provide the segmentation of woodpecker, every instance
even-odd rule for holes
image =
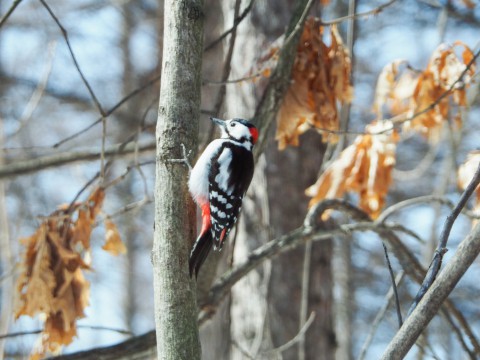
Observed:
[[[189,183],[189,190],[194,200],[200,208],[202,213],[202,225],[200,233],[191,250],[189,262],[189,269],[191,278],[194,270],[197,277],[200,268],[207,257],[212,247],[216,250],[220,251],[227,236],[237,220],[242,204],[243,198],[252,180],[254,169],[254,163],[252,149],[258,138],[258,132],[254,125],[243,119],[236,118],[228,120],[211,118],[214,123],[220,127],[221,137],[212,141],[206,148],[196,163],[190,174]]]

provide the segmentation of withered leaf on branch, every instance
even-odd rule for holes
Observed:
[[[414,131],[420,133],[432,142],[437,142],[440,138],[441,130],[445,122],[450,118],[455,124],[459,125],[461,107],[466,105],[466,89],[470,84],[475,71],[474,63],[466,70],[474,55],[470,48],[461,42],[455,42],[452,46],[440,45],[433,53],[425,70],[421,71],[412,71],[409,66],[400,67],[407,62],[403,60],[396,60],[386,65],[378,77],[373,108],[378,120],[386,119],[386,114],[395,115],[396,119],[404,122],[403,131]],[[456,51],[459,47],[463,48],[461,56],[457,55]],[[457,105],[456,109],[451,105]],[[458,81],[462,75],[462,80]]]
[[[384,66],[377,80],[374,100],[373,105],[373,111],[377,116],[377,120],[384,120],[384,111],[387,110],[394,113],[393,108],[397,109],[397,113],[402,111],[402,105],[403,100],[411,97],[415,86],[414,81],[412,78],[411,72],[407,71],[403,72],[400,76],[400,68],[402,65],[407,63],[406,60],[398,59]],[[408,109],[403,108],[404,111]]]
[[[297,49],[297,53],[292,73],[292,80],[277,117],[277,129],[276,136],[280,150],[289,145],[298,145],[298,137],[304,132],[311,128],[315,128],[321,133],[329,134],[329,131],[339,131],[339,117],[337,109],[337,104],[350,102],[353,95],[353,89],[350,78],[351,66],[350,54],[344,45],[336,27],[331,25],[330,32],[331,44],[327,45],[323,39],[323,30],[318,19],[310,18],[306,21],[302,36]],[[328,140],[335,140],[331,135]]]
[[[472,77],[475,72],[475,66],[472,64],[460,82],[459,80],[473,56],[473,53],[469,47],[460,42],[456,42],[453,46],[440,45],[433,53],[426,70],[421,73],[411,99],[410,107],[407,113],[407,117],[415,117],[410,121],[405,122],[404,127],[404,131],[413,130],[419,132],[431,141],[438,141],[440,132],[443,125],[450,117],[455,118],[461,118],[453,114],[452,102],[459,106],[466,106],[466,88],[470,85]],[[460,59],[455,52],[456,47],[463,47],[464,49]],[[446,93],[449,95],[441,98]],[[461,111],[460,107],[457,111]]]
[[[358,136],[353,144],[347,147],[340,155],[338,159],[330,164],[314,185],[306,189],[306,194],[312,198],[309,205],[311,206],[325,199],[342,197],[346,192],[357,192],[360,200],[360,207],[374,218],[379,215],[385,203],[385,199],[392,181],[392,171],[395,164],[395,153],[398,136],[394,130],[382,131],[393,128],[391,122],[386,121],[369,125],[366,129],[367,134]],[[328,212],[323,218],[329,217]]]
[[[97,188],[85,202],[61,208],[46,218],[33,235],[21,240],[26,248],[22,263],[22,270],[17,283],[16,306],[15,315],[18,319],[22,315],[34,316],[42,313],[45,317],[44,329],[32,354],[32,359],[42,358],[48,352],[57,353],[63,345],[69,344],[76,335],[76,320],[84,316],[84,310],[88,304],[89,294],[89,284],[84,277],[83,271],[90,268],[87,259],[90,252],[90,236],[97,216],[100,212],[105,193],[103,189]]]
[[[106,240],[104,246],[103,244],[102,249],[116,256],[120,254],[124,254],[127,252],[127,248],[123,243],[121,239],[120,234],[117,227],[110,219],[105,219],[105,225],[106,231],[105,236]]]

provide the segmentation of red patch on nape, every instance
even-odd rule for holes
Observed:
[[[250,133],[251,133],[253,145],[254,144],[257,142],[258,138],[258,130],[254,127],[250,128],[249,129]]]

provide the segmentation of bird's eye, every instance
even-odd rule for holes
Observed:
[[[231,127],[235,127],[236,125],[236,123],[231,123]]]

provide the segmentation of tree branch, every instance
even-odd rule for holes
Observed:
[[[14,0],[14,1],[8,10],[5,14],[0,20],[0,28],[5,24],[8,19],[15,10],[18,5],[23,1],[21,0]]]
[[[404,358],[419,336],[439,309],[442,304],[480,252],[480,225],[477,225],[467,237],[459,246],[456,252],[448,264],[433,284],[420,301],[409,317],[406,320],[401,328],[394,337],[383,354],[382,360],[395,360]]]
[[[52,18],[59,28],[64,38],[68,48],[69,52],[74,63],[75,67],[88,91],[98,110],[102,117],[107,116],[101,105],[91,86],[87,80],[80,67],[77,60],[70,43],[67,31],[60,22],[53,11],[45,1],[46,0],[40,0],[40,1]]]
[[[2,166],[0,166],[0,179],[4,178],[22,175],[37,171],[68,164],[73,162],[84,161],[98,160],[100,156],[100,151],[96,150],[82,150],[84,151],[68,152],[53,155],[49,155],[37,158],[20,161],[16,161]],[[138,146],[133,142],[128,143],[127,145],[121,144],[113,145],[105,148],[105,156],[110,157],[118,155],[122,155],[135,153],[136,151],[141,152],[154,151],[156,146],[154,141]]]
[[[444,254],[447,250],[446,247],[452,227],[456,219],[479,184],[480,182],[480,165],[475,174],[465,190],[462,194],[458,203],[452,211],[447,217],[440,237],[438,245],[426,276],[409,310],[410,315],[422,298],[435,280],[436,277],[441,267]]]
[[[216,46],[219,43],[227,36],[232,33],[235,33],[238,26],[245,18],[249,12],[250,12],[253,7],[255,0],[250,0],[250,2],[240,15],[238,16],[235,15],[234,22],[233,26],[228,30],[226,31],[218,38],[205,47],[204,51],[206,52],[210,50]]]
[[[320,20],[321,24],[321,25],[326,26],[337,24],[350,19],[356,19],[373,15],[377,15],[386,8],[390,6],[396,2],[398,0],[391,0],[386,3],[382,4],[375,8],[371,10],[360,13],[356,13],[354,14],[341,17],[331,20],[325,20],[327,21]]]
[[[131,92],[125,96],[105,113],[106,118],[112,114],[125,103],[148,88],[156,83],[161,79],[161,75],[156,75],[158,76],[153,77],[150,81],[136,89]],[[103,117],[101,117],[83,129],[54,144],[52,147],[56,148],[86,132],[95,126],[102,122]]]

